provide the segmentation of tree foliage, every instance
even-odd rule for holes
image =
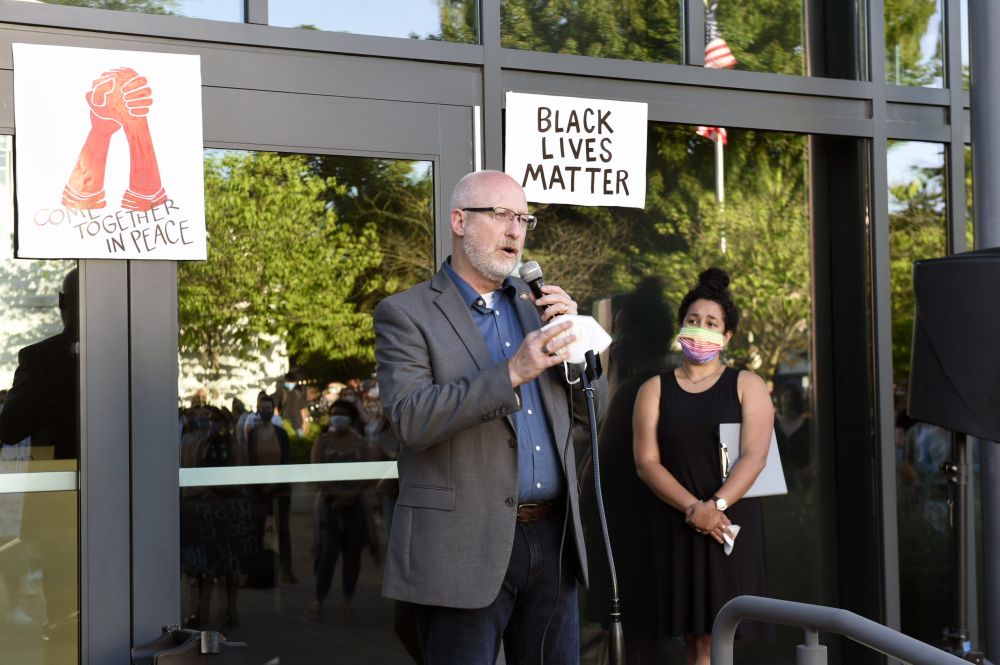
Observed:
[[[260,152],[226,153],[205,158],[206,222],[209,234],[208,261],[180,264],[178,286],[181,353],[201,353],[213,364],[223,355],[251,359],[254,350],[263,350],[276,337],[283,339],[293,355],[307,358],[315,354],[328,358],[371,357],[373,336],[370,315],[350,300],[358,288],[359,278],[382,261],[374,223],[344,224],[326,200],[327,192],[342,189],[335,181],[312,172],[304,156]]]
[[[381,299],[431,277],[435,271],[434,246],[433,177],[428,162],[328,156],[316,156],[310,159],[310,170],[321,177],[334,180],[341,186],[326,189],[323,195],[331,208],[343,222],[357,228],[376,228],[381,261],[364,272],[358,283],[365,285],[352,293],[352,299],[362,311],[371,312]]]
[[[51,4],[113,10],[152,14],[173,14],[178,5],[178,0],[44,0],[47,4]]]
[[[892,339],[894,379],[899,386],[908,384],[915,303],[912,274],[912,265],[915,260],[944,256],[947,251],[947,243],[943,157],[940,166],[914,168],[910,179],[890,187],[890,286],[892,317]]]
[[[552,0],[548,2],[533,0],[507,0],[501,4],[501,42],[503,47],[590,56],[659,62],[680,62],[681,49],[679,10],[677,4],[646,0]]]
[[[935,56],[929,59],[925,59],[920,45],[938,9],[939,0],[885,0],[885,16],[886,74],[889,82],[901,85],[922,86],[930,85],[941,78],[943,62],[941,55],[942,44],[939,33],[934,42]]]

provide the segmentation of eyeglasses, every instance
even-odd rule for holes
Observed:
[[[526,230],[533,230],[537,224],[537,219],[534,215],[518,213],[502,207],[473,207],[460,209],[467,212],[490,212],[494,221],[501,223],[506,225],[515,220]]]

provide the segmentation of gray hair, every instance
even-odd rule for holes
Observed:
[[[472,172],[464,176],[460,180],[455,186],[452,192],[450,204],[450,210],[459,209],[469,207],[475,203],[473,196],[477,187],[482,180],[500,176],[508,176],[504,172],[496,170],[482,170]]]

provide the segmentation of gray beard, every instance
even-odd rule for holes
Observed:
[[[494,282],[501,282],[512,273],[518,262],[520,256],[507,260],[494,257],[491,252],[480,252],[473,245],[468,234],[463,239],[463,250],[470,263],[480,275]]]

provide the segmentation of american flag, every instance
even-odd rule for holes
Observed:
[[[731,69],[736,65],[736,60],[724,39],[722,38],[715,15],[718,0],[712,0],[706,2],[705,21],[705,68]],[[696,131],[697,135],[714,142],[719,137],[723,143],[727,145],[727,134],[724,127],[699,126]]]

